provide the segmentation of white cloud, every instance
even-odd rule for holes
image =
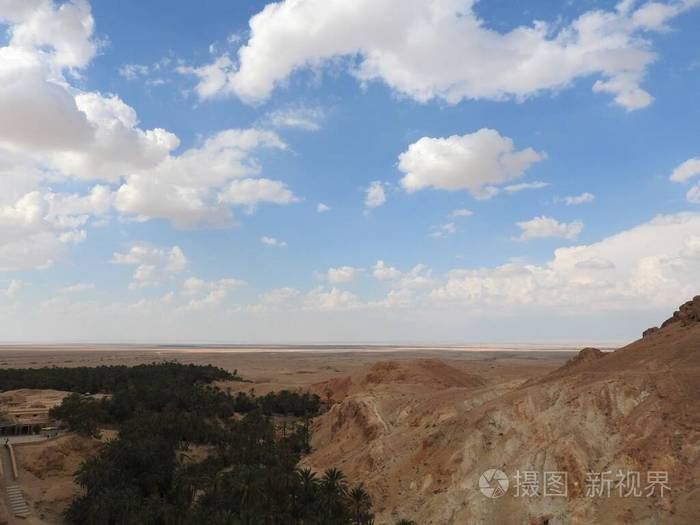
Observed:
[[[121,253],[115,252],[112,259],[112,263],[136,266],[133,276],[133,280],[129,287],[133,290],[144,287],[159,285],[186,269],[188,261],[181,249],[177,246],[166,248],[155,246],[145,243],[133,243],[127,252]]]
[[[14,271],[26,269],[32,269],[41,270],[51,267],[63,251],[64,245],[55,234],[47,232],[33,233],[24,238],[6,242],[0,244],[0,271]]]
[[[557,237],[568,239],[575,239],[582,230],[583,226],[582,222],[576,221],[569,223],[561,223],[553,218],[544,216],[540,216],[527,221],[519,222],[515,224],[523,231],[517,239],[524,241],[532,239]]]
[[[202,144],[178,154],[172,154],[180,145],[179,137],[161,128],[147,129],[141,128],[136,112],[116,95],[85,91],[72,83],[95,55],[98,45],[93,37],[93,21],[88,2],[80,0],[58,3],[48,0],[24,2],[21,9],[7,3],[0,5],[0,20],[8,24],[8,42],[0,51],[0,160],[0,177],[5,179],[6,172],[12,172],[13,180],[21,180],[26,192],[52,193],[42,184],[55,180],[100,180],[119,187],[114,190],[105,187],[101,197],[105,206],[99,212],[104,215],[111,207],[131,220],[165,219],[180,227],[233,224],[231,206],[242,205],[250,212],[260,202],[287,203],[297,199],[282,182],[255,178],[262,172],[255,154],[264,148],[282,150],[287,147],[274,132],[251,129],[245,130],[227,129],[206,138]],[[49,241],[45,233],[40,241],[23,240],[19,246],[0,248],[0,265],[5,251],[11,265],[12,253],[17,253],[22,267],[47,265],[59,255],[60,243],[78,242],[85,237],[85,230],[57,231],[58,243]],[[169,65],[169,57],[148,66],[133,64],[124,66],[120,72],[129,78],[159,71]],[[12,206],[22,195],[0,197],[0,205]],[[32,245],[40,242],[42,257],[26,257]],[[20,179],[19,170],[32,175]],[[86,210],[86,220],[93,213]]]
[[[52,81],[52,66],[39,56],[27,50],[9,46],[0,48],[0,113],[4,116],[0,121],[0,143],[17,150],[38,148],[47,150],[79,148],[85,143],[94,139],[95,132],[85,114],[78,107],[75,99],[61,81]]]
[[[390,310],[397,309],[406,309],[412,306],[414,306],[416,298],[416,294],[414,290],[406,289],[393,289],[388,291],[386,296],[382,300],[370,302],[366,306],[369,308],[374,308],[378,307]]]
[[[263,148],[286,149],[285,145],[275,133],[251,129],[237,130],[230,129],[218,133],[205,140],[201,147],[192,148],[176,156],[169,156],[152,169],[134,173],[126,178],[126,182],[117,190],[115,197],[115,207],[124,214],[131,214],[140,219],[163,218],[172,221],[177,227],[188,227],[204,224],[225,224],[231,220],[229,205],[244,205],[251,211],[258,203],[267,202],[286,204],[297,200],[291,191],[280,181],[252,178],[260,173],[261,168],[253,153]]]
[[[162,75],[170,67],[173,60],[170,56],[167,56],[149,65],[132,63],[126,64],[119,68],[118,72],[120,76],[130,81],[139,80],[143,80],[147,86],[158,86],[168,83],[167,79],[157,75]]]
[[[287,246],[287,242],[279,240],[273,237],[265,236],[264,236],[260,238],[261,243],[262,243],[268,246],[277,247],[283,247]]]
[[[245,285],[246,283],[241,280],[230,278],[226,278],[214,281],[207,281],[194,277],[189,277],[183,284],[183,293],[186,295],[196,295],[215,290],[228,290],[237,288]]]
[[[24,286],[23,281],[15,279],[11,279],[6,288],[2,290],[0,290],[0,294],[6,297],[10,298],[14,298],[21,290]]]
[[[231,181],[219,195],[220,202],[224,202],[232,204],[253,207],[262,202],[278,204],[287,204],[295,202],[299,200],[285,184],[279,181],[261,178],[262,179],[243,179]]]
[[[506,192],[510,193],[514,193],[525,190],[532,189],[540,189],[549,186],[550,184],[545,182],[539,181],[534,181],[532,182],[527,182],[510,185],[508,185],[503,188]]]
[[[64,294],[74,294],[81,293],[86,291],[95,290],[95,283],[74,283],[76,284],[69,285],[58,289],[57,292]]]
[[[356,295],[350,292],[340,290],[334,287],[329,290],[327,290],[322,287],[319,287],[312,290],[305,295],[303,299],[303,308],[310,310],[320,310],[322,311],[345,310],[358,308],[362,305]]]
[[[686,195],[688,201],[694,204],[700,204],[700,183],[696,184],[696,185],[689,189]]]
[[[434,238],[444,238],[448,236],[452,235],[457,232],[457,229],[455,223],[451,222],[439,226],[434,228],[433,230],[429,235]]]
[[[519,263],[511,263],[492,268],[454,270],[448,274],[446,282],[431,292],[432,299],[441,302],[454,300],[481,305],[524,305],[528,307],[578,306],[589,312],[591,308],[606,309],[663,307],[668,308],[676,305],[679,297],[691,297],[697,294],[697,273],[700,269],[700,214],[681,213],[674,215],[658,216],[651,221],[608,237],[596,243],[556,249],[552,259],[542,266]]]
[[[260,294],[259,299],[260,304],[267,306],[274,306],[278,307],[292,302],[300,297],[300,293],[297,289],[289,287],[284,287],[282,288],[276,288]]]
[[[671,181],[682,183],[700,175],[700,158],[691,158],[681,164],[675,168],[670,178]],[[688,201],[695,204],[700,204],[700,181],[688,190],[686,196]]]
[[[329,268],[326,273],[326,278],[329,283],[334,284],[347,283],[351,282],[357,278],[363,270],[359,268],[348,266],[340,266],[342,267]]]
[[[428,288],[434,285],[436,281],[433,277],[431,269],[426,265],[422,264],[418,264],[407,272],[403,273],[396,286],[397,288],[404,289],[413,289]]]
[[[613,269],[615,266],[613,262],[607,259],[599,257],[592,257],[592,258],[581,260],[575,263],[575,267],[578,268],[590,270],[602,270]]]
[[[404,273],[397,268],[388,266],[382,260],[378,260],[373,267],[373,276],[378,280],[385,281],[389,281],[393,289],[415,289],[432,287],[435,283],[430,267],[420,263]]]
[[[194,311],[203,309],[207,307],[218,305],[227,297],[230,291],[241,287],[246,286],[246,282],[238,279],[230,278],[226,278],[214,281],[207,281],[194,277],[189,277],[183,284],[183,288],[182,293],[187,296],[194,297],[185,305],[185,310]]]
[[[532,165],[542,160],[546,156],[530,148],[516,151],[512,139],[502,136],[495,130],[483,128],[473,133],[460,136],[456,135],[445,138],[436,138],[424,137],[409,146],[407,150],[399,155],[399,170],[405,174],[401,181],[401,185],[406,191],[413,192],[428,188],[453,191],[466,190],[477,198],[488,198],[498,190],[495,186],[520,177]]]
[[[472,210],[466,209],[456,209],[451,212],[450,212],[449,216],[453,218],[464,217],[472,216],[473,214]]]
[[[378,207],[382,205],[386,202],[386,196],[385,192],[384,187],[381,181],[372,181],[365,191],[365,199],[364,203],[366,209],[372,209]]]
[[[569,206],[576,205],[593,202],[595,198],[593,194],[588,192],[584,192],[579,195],[573,196],[567,196],[563,198],[564,203]]]
[[[371,301],[337,288],[317,287],[305,293],[294,288],[277,288],[260,294],[257,304],[212,308],[200,316],[201,310],[226,300],[209,285],[192,285],[194,295],[168,293],[153,299],[140,299],[132,303],[104,303],[94,300],[51,299],[40,308],[27,306],[27,316],[14,316],[8,309],[8,338],[19,339],[40,324],[44,340],[70,340],[80,335],[95,339],[124,340],[123,326],[130,326],[128,338],[155,341],[167,338],[185,341],[225,340],[233,329],[240,340],[261,342],[261,337],[269,337],[269,325],[275,324],[275,342],[309,342],[308,333],[312,329],[315,340],[434,342],[435,334],[447,341],[464,341],[465,334],[482,339],[501,340],[513,337],[547,338],[551,340],[631,337],[678,305],[680,297],[697,295],[697,276],[700,271],[700,212],[661,216],[591,244],[559,248],[543,264],[530,264],[521,260],[494,267],[459,268],[435,277],[424,264],[387,281],[387,295]],[[175,299],[185,300],[181,306]]]
[[[210,64],[199,67],[178,66],[175,71],[185,75],[193,75],[197,77],[199,81],[195,88],[199,98],[204,99],[220,96],[226,87],[229,77],[234,71],[234,65],[230,58],[226,55],[222,55]]]
[[[74,97],[74,102],[79,112],[86,119],[93,137],[77,137],[79,143],[70,148],[54,148],[45,152],[42,158],[42,162],[67,176],[85,180],[101,180],[114,182],[131,172],[152,169],[165,160],[168,156],[169,152],[179,146],[179,139],[173,134],[161,128],[146,130],[140,129],[136,112],[116,95],[107,96],[97,93],[78,92]],[[71,131],[64,129],[63,134]]]
[[[309,131],[318,131],[325,117],[325,111],[321,108],[317,106],[294,105],[272,111],[268,113],[262,118],[262,124],[277,128],[294,128]]]
[[[323,203],[318,203],[316,209],[317,212],[320,213],[324,213],[330,211],[331,209],[329,206]]]
[[[94,56],[97,50],[97,44],[91,39],[94,27],[94,23],[89,3],[84,0],[79,0],[57,3],[51,0],[29,0],[24,2],[15,0],[0,4],[0,19],[10,23],[9,36],[9,45],[14,48],[32,50],[40,48],[51,64],[61,68],[78,68],[86,66]]]
[[[149,67],[145,65],[135,64],[126,64],[118,69],[120,75],[128,80],[135,80],[140,77],[144,77],[148,75],[150,71]]]
[[[196,91],[201,98],[234,95],[249,103],[262,102],[295,71],[306,68],[318,69],[325,64],[338,62],[337,57],[348,57],[342,64],[361,82],[381,80],[396,91],[422,102],[437,98],[453,104],[465,99],[522,100],[545,91],[556,91],[569,87],[575,80],[586,77],[597,78],[593,91],[612,93],[615,103],[629,110],[645,107],[653,98],[640,87],[648,67],[657,58],[647,37],[651,32],[666,30],[671,19],[698,4],[697,0],[669,3],[649,2],[638,8],[630,1],[621,2],[613,11],[590,10],[569,23],[535,21],[503,33],[491,28],[474,12],[474,0],[356,0],[350,4],[342,0],[287,0],[269,4],[250,20],[250,36],[234,61],[227,55],[220,56],[213,63],[197,68],[181,68],[179,72],[198,76]]]
[[[700,158],[691,158],[682,163],[673,170],[670,180],[676,182],[685,182],[690,179],[700,175]]]
[[[102,216],[108,211],[111,199],[109,189],[99,185],[93,187],[87,195],[55,193],[50,190],[41,191],[33,190],[18,197],[16,201],[1,202],[13,197],[12,191],[0,196],[0,270],[36,269],[49,267],[62,252],[64,244],[76,244],[85,240],[87,233],[85,229],[91,216]]]
[[[378,260],[374,265],[372,271],[373,275],[376,279],[384,281],[389,280],[394,280],[398,279],[402,275],[401,271],[393,267],[387,266],[382,260]]]

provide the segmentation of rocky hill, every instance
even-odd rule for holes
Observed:
[[[366,376],[346,379],[343,400],[315,422],[314,452],[306,461],[317,469],[334,463],[354,478],[367,480],[383,523],[404,515],[424,524],[480,523],[489,524],[700,524],[700,297],[683,305],[670,319],[632,344],[609,353],[587,348],[559,369],[537,380],[518,385],[486,383],[475,376],[466,382],[439,379],[452,376],[435,363],[413,378],[426,381],[420,389],[406,390],[404,374],[384,364],[368,375],[381,374],[383,389]],[[493,467],[504,472],[511,483],[504,497],[488,499],[479,489],[480,474]],[[566,472],[567,496],[544,496],[544,472]],[[524,472],[537,473],[538,484],[523,485]],[[424,368],[420,363],[402,365],[407,369]],[[436,378],[430,370],[442,370]]]

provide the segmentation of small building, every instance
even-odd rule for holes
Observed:
[[[49,413],[49,409],[45,407],[13,407],[8,409],[1,415],[2,421],[0,421],[0,436],[6,436],[36,434],[40,433],[42,428],[48,426],[50,422]]]
[[[57,436],[59,432],[59,427],[55,426],[46,426],[48,427],[43,427],[41,430],[41,435],[47,438],[52,438]]]

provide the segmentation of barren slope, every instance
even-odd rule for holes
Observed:
[[[349,381],[346,398],[316,422],[315,450],[307,462],[318,469],[336,463],[355,480],[365,480],[380,512],[380,524],[402,515],[422,523],[551,524],[700,524],[700,322],[692,315],[668,323],[661,329],[608,355],[587,349],[578,358],[540,380],[519,384],[484,385],[474,381],[463,387],[424,376],[429,383],[411,393],[395,373],[389,374],[380,390],[362,380]],[[664,496],[619,497],[615,488],[610,496],[586,497],[586,473],[611,471],[613,477],[618,470],[641,473],[643,489],[649,471],[667,471],[671,490]],[[512,485],[515,471],[546,471],[568,472],[568,497],[515,497]],[[487,499],[478,489],[478,477],[488,468],[500,468],[511,477],[511,489],[500,499]]]

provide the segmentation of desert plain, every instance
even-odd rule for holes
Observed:
[[[318,473],[333,466],[341,469],[352,483],[362,483],[371,496],[377,524],[394,524],[401,518],[428,525],[470,524],[499,525],[655,524],[692,525],[700,522],[700,296],[682,306],[670,319],[629,345],[618,348],[583,348],[579,345],[367,346],[230,346],[8,345],[0,348],[0,367],[132,365],[162,361],[214,365],[237,373],[245,380],[218,382],[219,388],[264,394],[281,389],[316,392],[327,408],[311,422],[311,451],[301,462]],[[71,477],[83,460],[99,450],[100,441],[68,434],[51,440],[17,447],[20,484],[34,513],[24,523],[51,524],[62,523],[61,512],[78,490]],[[21,390],[0,394],[0,403],[12,396],[53,399],[65,392]],[[507,484],[492,477],[493,468],[503,473]],[[546,485],[554,472],[559,487]]]

